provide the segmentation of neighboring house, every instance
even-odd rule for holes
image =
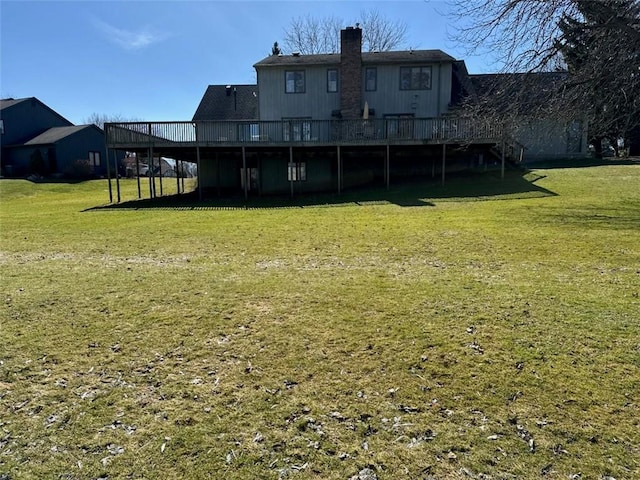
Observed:
[[[106,153],[104,132],[95,125],[82,125],[76,126],[36,98],[32,97],[20,99],[6,99],[0,101],[0,117],[1,153],[0,163],[3,176],[23,176],[33,173],[72,175],[106,175]]]
[[[468,74],[464,63],[439,50],[415,50],[388,52],[362,52],[362,30],[351,27],[341,31],[341,52],[337,54],[303,55],[297,54],[268,56],[254,65],[257,75],[257,85],[212,85],[208,87],[191,121],[138,124],[123,123],[106,125],[109,148],[138,151],[143,155],[164,155],[198,163],[200,191],[257,193],[300,192],[335,190],[375,181],[388,185],[392,179],[420,175],[445,176],[445,172],[476,165],[484,161],[518,160],[521,143],[542,155],[540,139],[528,130],[516,131],[492,118],[473,116],[467,110],[468,99],[476,96],[476,79]],[[549,142],[549,151],[565,155],[568,146]]]

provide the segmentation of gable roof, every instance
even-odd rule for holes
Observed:
[[[401,64],[424,63],[454,62],[455,58],[438,49],[434,50],[420,50],[398,51],[372,52],[362,52],[362,62],[364,65],[371,64]],[[339,65],[341,60],[341,54],[337,53],[333,54],[297,55],[271,55],[256,63],[253,67],[302,66],[325,65]]]
[[[88,128],[95,128],[101,131],[96,125],[80,125],[78,126],[54,127],[49,129],[24,143],[25,146],[40,145],[48,145],[53,144],[71,135]]]
[[[193,117],[193,121],[220,120],[254,120],[258,119],[258,89],[257,85],[209,85]]]
[[[1,99],[0,102],[0,110],[2,110],[10,107],[21,102],[28,100],[27,98],[18,99],[8,98],[6,99]]]
[[[0,100],[0,111],[6,110],[15,105],[23,103],[30,101],[33,105],[38,104],[45,109],[49,110],[52,113],[70,126],[74,124],[68,120],[50,107],[35,97],[27,97],[25,98],[17,99],[9,98]]]

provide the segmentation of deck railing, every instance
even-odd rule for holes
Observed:
[[[109,148],[177,147],[181,146],[286,145],[381,144],[467,142],[494,140],[501,138],[503,131],[500,125],[476,119],[453,117],[435,118],[391,118],[360,120],[317,120],[297,119],[277,121],[212,121],[190,122],[133,122],[105,124],[106,141]]]

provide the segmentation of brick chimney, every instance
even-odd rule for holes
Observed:
[[[362,105],[362,55],[361,51],[362,41],[362,30],[358,27],[348,27],[341,31],[341,54],[340,79],[341,83],[340,92],[340,106],[342,118],[347,119],[351,119],[360,118]]]

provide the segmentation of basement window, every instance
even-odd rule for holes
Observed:
[[[285,71],[285,93],[305,93],[306,89],[305,75],[305,71],[300,70],[298,71]]]
[[[288,181],[306,181],[306,162],[289,162],[288,167],[288,178],[287,176]]]
[[[419,67],[400,67],[400,90],[426,90],[431,89],[431,74],[432,70],[430,66],[423,66]]]
[[[100,166],[101,163],[100,152],[89,152],[89,162],[91,166],[96,167]]]

